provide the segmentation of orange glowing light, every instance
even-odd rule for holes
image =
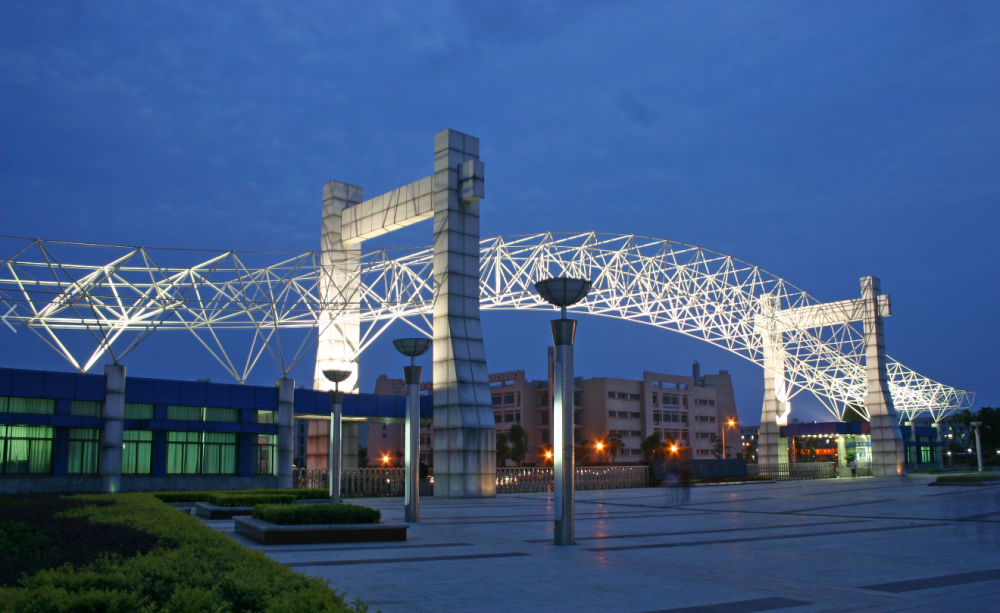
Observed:
[[[552,453],[551,451],[547,451],[545,454],[546,459],[551,459],[552,457]]]
[[[677,450],[678,449],[676,445],[672,445],[670,448],[671,452],[676,452]]]
[[[735,424],[734,420],[729,420],[728,425],[730,426],[734,426]]]
[[[388,463],[390,459],[388,455],[384,455],[382,459],[384,463]]]
[[[596,449],[599,451],[603,449],[603,443],[600,443],[600,442],[596,444]]]

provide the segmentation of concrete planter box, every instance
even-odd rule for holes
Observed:
[[[248,516],[252,514],[253,510],[253,506],[245,507],[229,507],[221,506],[206,502],[197,502],[195,505],[197,515],[203,518],[211,520],[223,520],[232,519],[238,516]]]
[[[234,517],[236,532],[264,545],[338,543],[405,541],[408,524],[400,522],[369,524],[329,524],[307,525],[279,525],[245,516]]]

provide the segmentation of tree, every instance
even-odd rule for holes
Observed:
[[[511,455],[511,448],[509,443],[507,434],[503,432],[496,433],[496,460],[498,466],[503,466],[505,461]]]
[[[620,435],[609,432],[605,442],[607,451],[610,457],[610,462],[614,463],[616,456],[624,450],[624,443]]]
[[[358,468],[368,468],[369,464],[368,451],[367,447],[361,447],[358,451]]]
[[[723,442],[721,438],[713,436],[712,441],[712,452],[716,459],[722,459],[723,455]]]
[[[515,424],[509,430],[508,435],[511,448],[510,455],[511,459],[520,467],[529,450],[529,439],[527,431],[520,424]]]
[[[976,421],[975,417],[967,408],[952,415],[946,422],[951,429],[953,437],[950,442],[951,452],[965,453],[967,449],[974,448],[975,443],[974,438],[974,429],[970,423]]]
[[[588,462],[591,451],[591,446],[584,443],[579,443],[574,450],[575,463],[578,465],[584,465]]]
[[[644,461],[649,461],[655,458],[663,446],[659,434],[655,433],[642,440],[640,447]]]

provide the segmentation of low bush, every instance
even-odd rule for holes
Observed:
[[[364,612],[368,607],[359,601],[349,604],[323,581],[306,577],[272,560],[261,553],[244,548],[227,536],[209,528],[195,518],[177,512],[151,495],[137,494],[62,496],[83,503],[63,510],[59,516],[83,520],[118,531],[131,529],[148,534],[171,546],[160,545],[144,553],[110,553],[77,567],[71,563],[25,574],[16,587],[0,587],[0,611],[26,611],[49,613],[76,611],[121,613],[133,611],[259,613]]]
[[[164,502],[169,503],[192,502],[210,502],[213,496],[222,494],[229,495],[267,495],[271,494],[282,495],[290,495],[299,500],[304,499],[320,499],[329,498],[329,491],[324,488],[291,488],[287,489],[264,489],[242,490],[194,491],[166,492],[153,492],[152,495]]]
[[[996,473],[992,474],[971,474],[949,475],[941,475],[937,477],[936,482],[985,482],[989,481],[1000,480],[1000,474]]]
[[[261,504],[268,504],[285,505],[294,504],[296,499],[293,495],[274,494],[246,494],[214,494],[209,500],[210,503],[220,506],[227,507],[250,507]]]
[[[276,505],[258,505],[253,508],[253,518],[281,525],[340,524],[365,524],[378,523],[381,519],[381,514],[379,510],[361,506],[348,504],[328,505],[309,504],[288,506]]]

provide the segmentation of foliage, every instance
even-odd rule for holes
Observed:
[[[520,467],[529,450],[529,437],[527,432],[520,424],[515,424],[509,430],[508,435],[511,448],[510,458]]]
[[[368,451],[367,447],[360,447],[358,451],[358,468],[369,468],[369,462]]]
[[[282,505],[265,505],[254,506],[253,514],[254,518],[280,525],[342,524],[368,524],[381,522],[381,514],[379,510],[361,506],[348,504],[327,505],[319,504],[312,504],[288,506]]]
[[[275,613],[368,611],[360,600],[350,605],[323,581],[297,573],[259,552],[246,549],[225,535],[209,528],[196,519],[179,512],[147,493],[106,495],[83,495],[63,498],[84,503],[64,510],[62,516],[89,521],[92,526],[107,526],[117,535],[133,530],[153,535],[162,544],[141,555],[107,555],[81,566],[65,565],[44,570],[23,578],[19,587],[0,587],[0,611],[30,611],[38,613],[75,612],[176,612]]]
[[[87,517],[67,516],[64,512],[86,505],[82,501],[51,494],[41,495],[17,495],[0,497],[0,557],[4,562],[0,567],[0,585],[14,585],[23,574],[32,574],[41,570],[69,564],[78,567],[95,562],[102,556],[110,554],[126,557],[148,552],[159,546],[168,546],[172,544],[153,535],[130,526],[110,526],[106,524],[94,524]],[[113,503],[101,502],[106,506]]]
[[[941,475],[936,478],[936,482],[983,482],[1000,480],[1000,474],[990,473],[983,474],[969,474],[947,475]]]
[[[647,461],[660,458],[663,454],[662,453],[663,444],[661,441],[659,434],[655,433],[642,440],[640,444],[640,449],[644,460]]]
[[[498,466],[503,466],[505,460],[511,455],[511,448],[508,439],[507,434],[503,432],[498,432],[496,435],[496,458]]]
[[[616,433],[615,434],[609,433],[605,441],[610,459],[612,463],[615,461],[616,456],[624,451],[624,443],[621,436]]]
[[[222,495],[290,495],[300,500],[307,499],[324,499],[329,497],[329,493],[326,488],[291,488],[287,489],[262,489],[218,491],[192,491],[170,492],[153,492],[152,495],[164,502],[170,503],[185,502],[212,502],[213,496]]]
[[[590,461],[591,446],[581,443],[574,448],[574,461],[576,465],[583,465]]]
[[[262,504],[290,505],[295,503],[296,497],[289,494],[214,494],[209,501],[213,504],[224,507],[250,507]]]

